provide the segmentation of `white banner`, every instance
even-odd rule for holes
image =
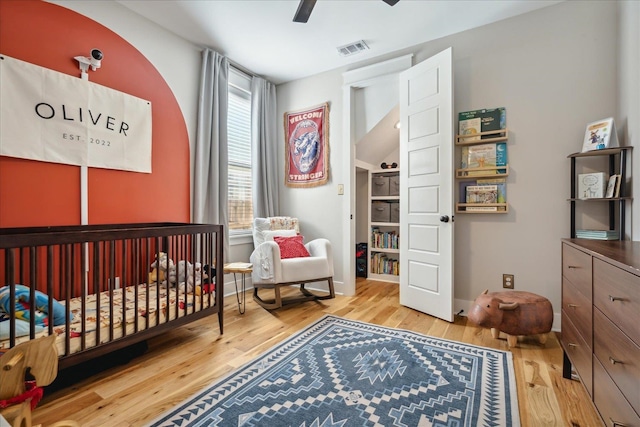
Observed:
[[[150,102],[85,80],[38,66],[0,54],[0,155],[73,165],[151,173],[152,121]]]

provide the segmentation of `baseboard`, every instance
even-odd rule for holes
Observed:
[[[454,299],[454,313],[458,315],[464,316],[466,317],[467,316],[473,301],[469,301],[460,299]]]
[[[552,331],[557,332],[561,332],[561,313],[555,313],[554,311],[554,319],[552,329]]]
[[[328,292],[328,284],[326,280],[324,281],[306,283],[305,288],[311,291]],[[342,282],[334,281],[334,290],[335,294],[340,295],[344,295],[344,283]]]
[[[236,283],[233,279],[233,274],[231,274],[231,280],[225,281],[224,284],[224,295],[225,297],[233,295],[236,295]],[[245,292],[253,289],[252,281],[251,279],[251,275],[246,275],[245,280]],[[242,292],[242,278],[240,274],[237,274],[236,281],[237,279],[237,286],[238,292]]]

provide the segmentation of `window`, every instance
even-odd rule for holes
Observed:
[[[231,234],[237,234],[251,230],[253,218],[252,200],[251,155],[251,102],[250,81],[248,77],[234,69],[230,69],[229,78],[228,142],[228,195],[229,229]]]

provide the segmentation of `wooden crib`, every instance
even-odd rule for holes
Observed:
[[[222,287],[223,279],[223,265],[223,231],[220,225],[173,223],[143,223],[139,224],[121,224],[0,229],[0,346],[0,353],[22,342],[48,335],[55,335],[61,369],[136,343],[195,320],[217,313],[220,331],[223,332],[223,289],[215,289],[216,284]]]

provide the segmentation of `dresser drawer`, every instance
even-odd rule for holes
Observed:
[[[562,298],[562,310],[571,321],[584,340],[591,346],[592,342],[592,333],[593,329],[592,314],[592,303],[581,293],[577,291],[576,287],[563,277]]]
[[[634,427],[640,427],[640,418],[633,409],[608,375],[606,371],[598,359],[594,357],[594,382],[598,385],[594,390],[594,402],[599,412],[607,427],[617,427],[621,426]]]
[[[594,352],[597,357],[609,375],[634,409],[640,414],[640,347],[634,343],[602,314],[599,310],[595,308],[594,313]]]
[[[563,244],[562,255],[562,272],[564,277],[568,280],[584,295],[588,298],[591,303],[592,299],[592,259],[591,255],[576,249],[566,244]]]
[[[592,350],[579,334],[567,316],[564,309],[562,312],[562,325],[561,342],[567,356],[571,361],[581,380],[590,396],[592,396]]]
[[[640,277],[624,271],[601,260],[594,258],[594,305],[636,343],[640,345]]]

